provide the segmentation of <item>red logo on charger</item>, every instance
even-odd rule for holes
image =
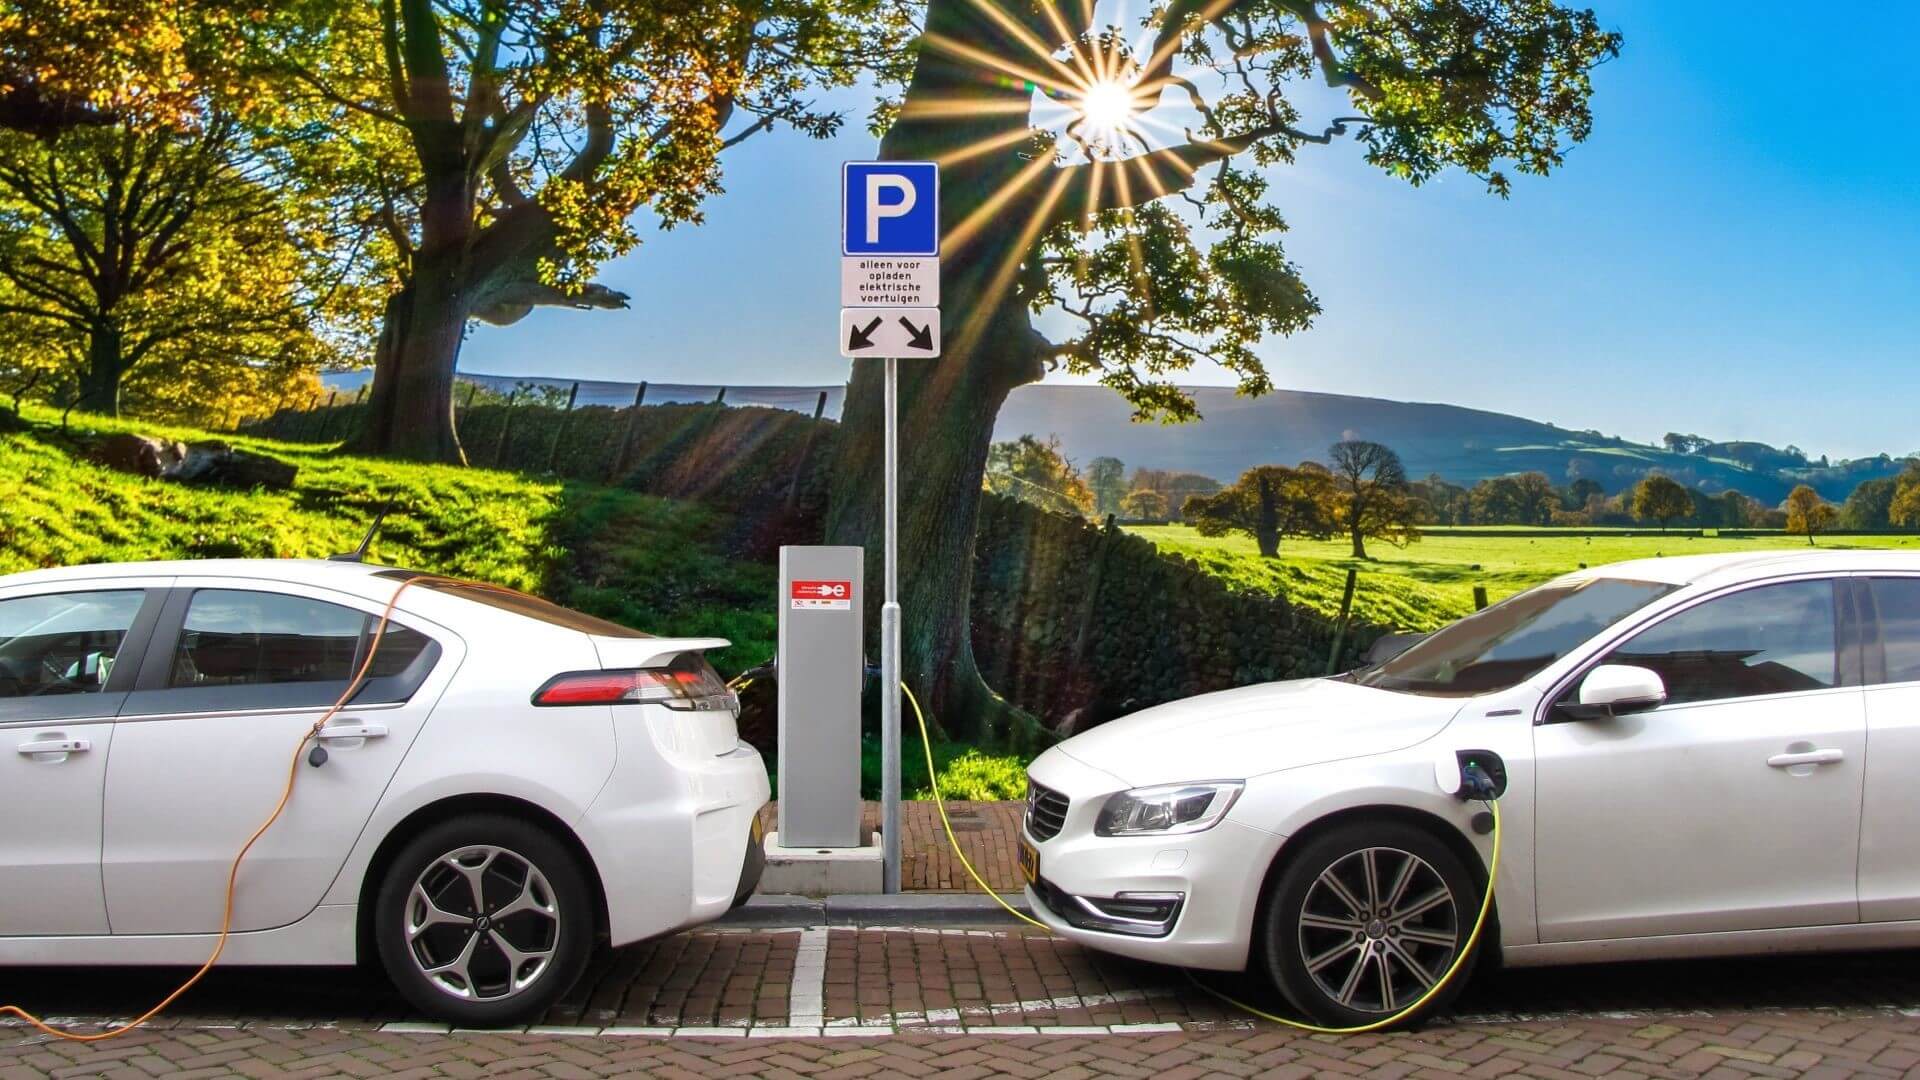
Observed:
[[[793,610],[850,610],[853,591],[851,582],[843,580],[794,580],[790,586],[790,605]]]

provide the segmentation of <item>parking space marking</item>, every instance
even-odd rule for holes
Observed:
[[[824,987],[829,935],[826,928],[809,928],[801,931],[789,995],[789,1013],[788,1022],[790,1026],[816,1028],[824,1024]]]

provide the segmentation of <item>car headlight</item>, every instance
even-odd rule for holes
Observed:
[[[1239,781],[1211,781],[1148,787],[1117,793],[1107,799],[1096,819],[1095,832],[1097,836],[1119,836],[1196,833],[1211,828],[1223,818],[1243,790],[1244,784]]]

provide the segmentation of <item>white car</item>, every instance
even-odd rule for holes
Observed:
[[[755,815],[770,795],[760,755],[736,736],[737,701],[702,656],[723,639],[653,637],[530,597],[424,577],[403,592],[362,691],[320,731],[300,767],[289,807],[242,864],[225,964],[344,965],[377,959],[408,1000],[426,1013],[466,1026],[523,1022],[541,1012],[580,975],[596,942],[624,944],[716,918],[753,890],[761,867]],[[220,928],[229,862],[279,798],[299,738],[347,688],[382,610],[413,572],[340,561],[241,560],[85,566],[0,576],[0,840],[0,964],[200,965]]]
[[[1065,741],[1034,760],[1021,856],[1034,912],[1063,935],[1111,953],[1203,969],[1264,971],[1301,1011],[1325,1024],[1368,1024],[1409,1008],[1449,966],[1471,930],[1486,884],[1490,817],[1480,804],[1447,794],[1470,757],[1501,783],[1502,859],[1484,957],[1516,965],[1920,945],[1920,552],[1805,552],[1656,558],[1576,572],[1447,627],[1387,662],[1354,675],[1241,688],[1148,709]]]

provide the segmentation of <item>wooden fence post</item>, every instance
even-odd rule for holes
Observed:
[[[721,386],[718,391],[713,403],[714,406],[724,406],[727,390],[726,386]]]
[[[517,386],[509,395],[503,407],[503,415],[502,424],[493,454],[493,467],[498,468],[502,465],[509,441],[513,409],[519,390]]]
[[[1473,597],[1476,611],[1483,610],[1489,606],[1488,589],[1483,585],[1474,585],[1473,590]]]
[[[613,457],[613,462],[607,477],[608,482],[616,481],[623,473],[625,469],[640,428],[640,410],[645,400],[649,384],[643,380],[637,387],[620,443]]]
[[[571,386],[566,406],[556,426],[556,430],[551,444],[546,470],[550,473],[555,471],[560,447],[569,426],[571,413],[575,406],[579,389],[579,381],[574,381]]]
[[[370,390],[371,381],[361,383],[361,385],[355,397],[354,403],[356,406],[363,404]]]
[[[796,507],[799,488],[818,434],[828,395],[826,390],[819,393],[811,424],[804,439],[802,448],[794,469],[785,503],[785,511],[790,514]]]
[[[317,441],[325,443],[333,420],[339,392],[333,391],[329,395],[320,424]]]
[[[1347,634],[1351,611],[1357,583],[1357,568],[1349,568],[1347,575],[1333,642],[1328,661],[1326,674],[1330,676],[1336,674]]]

